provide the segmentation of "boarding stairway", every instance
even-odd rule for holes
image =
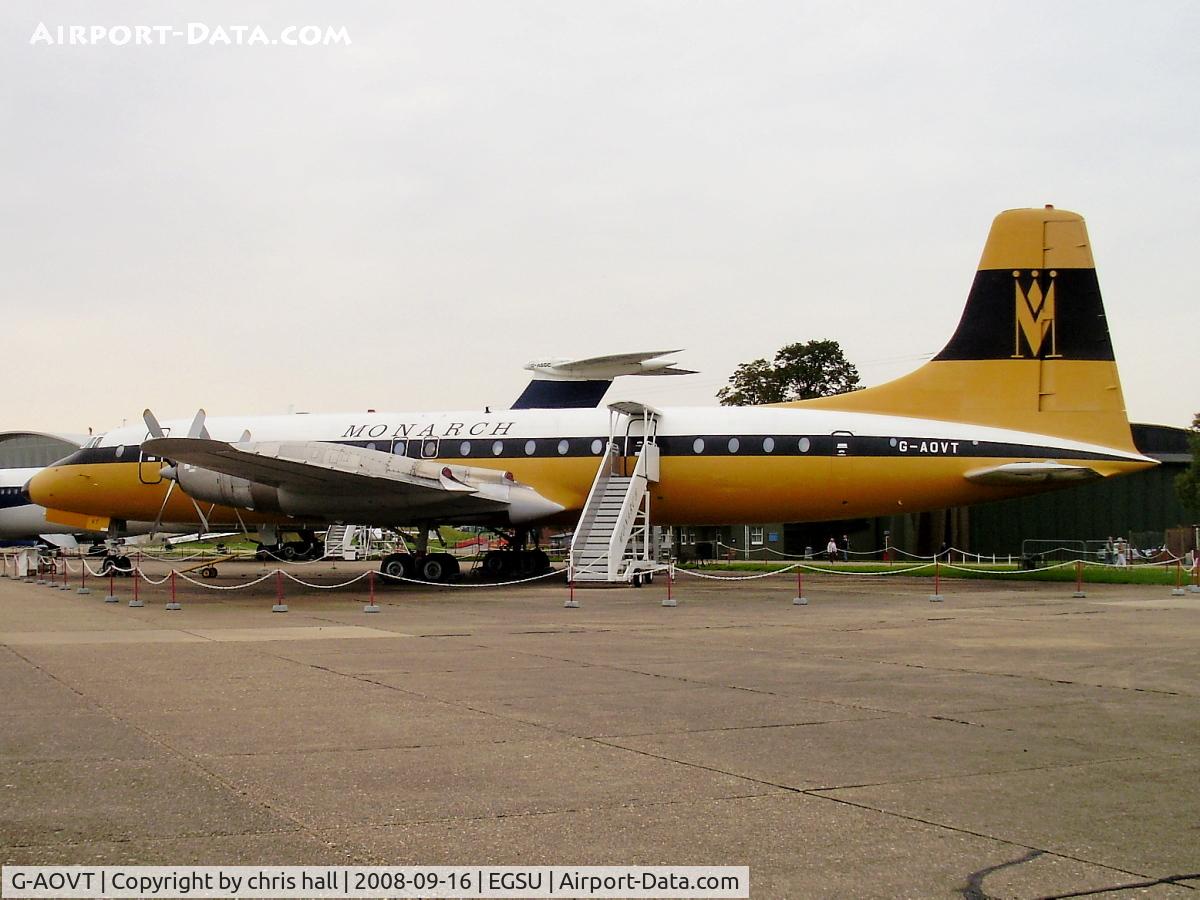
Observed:
[[[655,565],[650,517],[650,484],[660,478],[660,455],[657,443],[658,411],[639,403],[610,404],[610,434],[593,483],[572,539],[569,557],[568,578],[578,584],[636,582],[653,572]]]
[[[364,558],[370,552],[370,529],[364,526],[352,525],[331,525],[327,531],[324,540],[324,553],[326,558],[353,560],[357,558]]]

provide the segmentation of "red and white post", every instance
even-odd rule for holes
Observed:
[[[796,594],[793,600],[793,605],[798,606],[803,606],[808,605],[808,600],[804,593],[803,586],[803,569],[797,566],[797,585]]]
[[[375,574],[374,570],[369,570],[367,574],[369,593],[369,603],[363,606],[363,611],[367,613],[378,613],[380,609],[376,602],[375,587]]]
[[[176,571],[172,568],[169,578],[169,590],[170,596],[165,608],[167,611],[177,611],[182,609],[181,605],[177,599],[177,594]]]
[[[276,572],[276,602],[272,608],[272,612],[280,613],[284,613],[288,612],[288,607],[285,601],[283,578],[283,571],[277,567]]]

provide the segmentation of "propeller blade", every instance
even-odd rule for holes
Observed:
[[[170,480],[169,486],[149,534],[149,539],[152,543],[157,536],[162,524],[163,517],[171,496],[177,484],[176,480]]]
[[[187,437],[192,438],[202,438],[207,439],[210,437],[205,424],[206,414],[203,409],[199,409],[196,414],[189,428]]]
[[[208,521],[197,502],[194,498],[190,498],[193,506],[198,516],[203,529],[202,536],[212,531]]]
[[[150,409],[145,409],[143,413],[143,418],[149,434],[154,438],[163,438],[165,434],[157,419]]]

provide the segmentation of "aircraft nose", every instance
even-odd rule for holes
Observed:
[[[63,480],[66,476],[61,467],[51,466],[40,471],[27,481],[22,490],[24,496],[28,502],[55,509],[55,496],[62,493]]]

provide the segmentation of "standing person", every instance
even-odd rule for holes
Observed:
[[[827,553],[830,563],[838,561],[838,547],[835,538],[831,536],[827,544]]]
[[[844,534],[841,540],[841,554],[844,562],[849,562],[850,542],[848,535]]]
[[[1102,561],[1107,564],[1112,564],[1115,560],[1115,548],[1113,536],[1109,536],[1105,544]]]
[[[1116,564],[1119,568],[1127,565],[1127,545],[1123,537],[1118,537],[1115,544]]]

